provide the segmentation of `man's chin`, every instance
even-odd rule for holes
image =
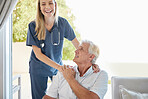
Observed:
[[[73,62],[77,63],[76,62],[76,59],[74,57]]]

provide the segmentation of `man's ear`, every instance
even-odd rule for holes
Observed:
[[[90,57],[91,61],[94,59],[95,55],[93,54],[91,54]]]

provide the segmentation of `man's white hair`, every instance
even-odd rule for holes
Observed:
[[[100,53],[98,46],[96,45],[91,41],[87,40],[83,40],[81,43],[81,44],[86,43],[90,44],[89,45],[88,52],[91,54],[95,55],[95,56],[91,63],[94,64],[95,64],[96,61],[99,55],[99,51]]]

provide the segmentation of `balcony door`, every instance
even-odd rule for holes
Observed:
[[[0,0],[0,99],[12,99],[12,19],[11,14],[17,2],[17,0]]]

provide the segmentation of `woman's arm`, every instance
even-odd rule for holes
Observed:
[[[60,71],[61,71],[61,68],[62,66],[56,63],[49,58],[41,52],[41,49],[34,45],[32,45],[32,48],[34,52],[36,57],[41,61],[50,66]],[[72,42],[76,49],[77,47],[78,49],[79,43],[80,42],[76,39],[78,38],[74,38],[72,41]]]
[[[60,71],[61,71],[61,68],[62,66],[56,63],[49,58],[41,52],[41,49],[34,45],[32,45],[32,48],[34,52],[36,57],[41,61],[50,66]]]
[[[75,37],[72,41],[72,43],[76,49],[78,48],[79,44],[79,42],[77,38]]]

